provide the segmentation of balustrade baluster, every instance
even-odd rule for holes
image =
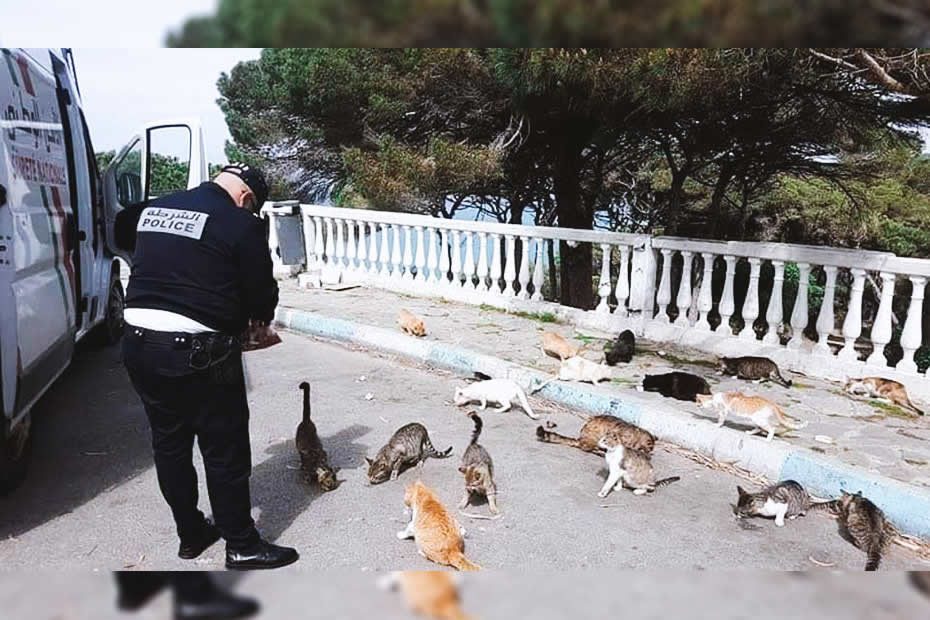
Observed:
[[[536,255],[532,279],[534,290],[530,300],[537,301],[542,301],[543,297],[541,292],[544,274],[543,272],[544,246],[547,240],[540,238],[536,238]]]
[[[783,319],[783,293],[784,271],[784,262],[779,260],[772,260],[774,271],[773,284],[766,315],[766,320],[768,324],[768,330],[763,338],[763,342],[767,344],[780,344],[780,337],[778,333],[780,327]]]
[[[894,368],[898,370],[911,373],[917,373],[917,365],[914,358],[916,350],[922,345],[922,311],[927,278],[919,276],[909,276],[912,286],[911,299],[901,336],[900,344],[903,351],[903,357]]]
[[[611,245],[603,243],[600,245],[602,256],[601,270],[598,289],[598,294],[600,299],[595,311],[602,314],[609,314],[610,310],[609,305],[609,298],[612,288],[610,268],[611,254]]]
[[[656,301],[659,306],[659,312],[655,319],[666,324],[670,322],[670,317],[668,313],[668,308],[671,301],[671,275],[672,257],[674,250],[665,248],[660,249],[663,259],[663,263],[661,277]]]
[[[758,289],[760,273],[761,259],[754,257],[749,257],[748,261],[750,265],[750,277],[746,295],[741,312],[744,322],[744,326],[737,336],[743,340],[756,341],[756,335],[753,327],[755,320],[759,314],[759,298]]]
[[[830,265],[824,265],[824,270],[826,274],[826,280],[823,300],[816,324],[818,335],[818,341],[814,348],[818,353],[832,356],[832,352],[828,345],[828,338],[835,326],[835,318],[834,305],[836,281],[838,267]]]
[[[719,324],[714,332],[729,336],[733,335],[732,329],[729,322],[735,310],[734,289],[735,267],[738,257],[729,255],[724,255],[725,267],[725,282],[718,308],[721,320]]]
[[[489,288],[487,282],[489,268],[488,263],[487,250],[488,234],[485,232],[479,232],[480,243],[479,248],[478,266],[477,271],[478,282],[476,290],[483,293],[488,292]]]
[[[799,278],[797,295],[791,316],[790,323],[792,327],[792,336],[786,346],[790,349],[799,349],[803,342],[803,332],[809,320],[808,309],[808,290],[811,265],[807,263],[798,263]]]
[[[516,250],[515,237],[512,235],[506,235],[506,252],[505,261],[506,265],[504,271],[504,283],[503,294],[508,297],[514,297],[516,294]]]
[[[682,250],[681,254],[683,261],[683,266],[681,279],[677,295],[676,302],[678,309],[678,315],[674,323],[677,327],[687,328],[691,325],[687,315],[692,299],[692,289],[691,276],[692,272],[693,252]]]

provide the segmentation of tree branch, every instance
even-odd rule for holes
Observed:
[[[891,90],[902,94],[915,95],[911,88],[902,83],[886,72],[881,66],[865,49],[859,48],[857,52],[858,57],[863,60],[868,67],[870,71],[879,81],[882,84]]]

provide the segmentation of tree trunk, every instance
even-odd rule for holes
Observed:
[[[593,229],[593,214],[583,205],[581,183],[581,155],[584,142],[578,136],[584,132],[574,132],[568,131],[559,146],[554,171],[554,191],[559,228]],[[561,240],[560,245],[560,304],[585,309],[592,309],[594,300],[593,287],[592,247],[590,243],[579,243],[574,247]]]
[[[510,224],[518,225],[522,225],[522,221],[525,205],[519,200],[513,198],[509,200],[510,209],[509,207]],[[516,237],[514,247],[514,265],[517,270],[521,264],[523,249],[522,242],[520,237]]]
[[[734,173],[731,165],[725,162],[720,168],[718,178],[715,184],[711,199],[709,212],[714,221],[713,239],[722,239],[722,234],[727,225],[727,222],[722,211],[723,200],[725,196],[726,191]]]
[[[677,235],[680,223],[682,191],[685,180],[687,175],[683,170],[673,171],[669,193],[665,224],[664,234],[672,236]]]

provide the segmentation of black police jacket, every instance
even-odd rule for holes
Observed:
[[[226,191],[214,183],[206,182],[198,187],[128,208],[119,213],[115,222],[116,242],[120,247],[133,251],[130,281],[126,295],[126,307],[158,309],[178,313],[223,333],[238,334],[248,327],[249,320],[272,321],[278,300],[278,287],[274,275],[264,222],[246,210],[237,207]]]

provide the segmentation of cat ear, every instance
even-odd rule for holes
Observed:
[[[467,469],[465,466],[461,466],[457,469],[462,473],[466,473]]]
[[[367,457],[365,457],[365,459],[369,466],[370,466],[374,464],[373,460]]]
[[[741,497],[742,497],[749,494],[740,486],[737,486],[738,495]]]

